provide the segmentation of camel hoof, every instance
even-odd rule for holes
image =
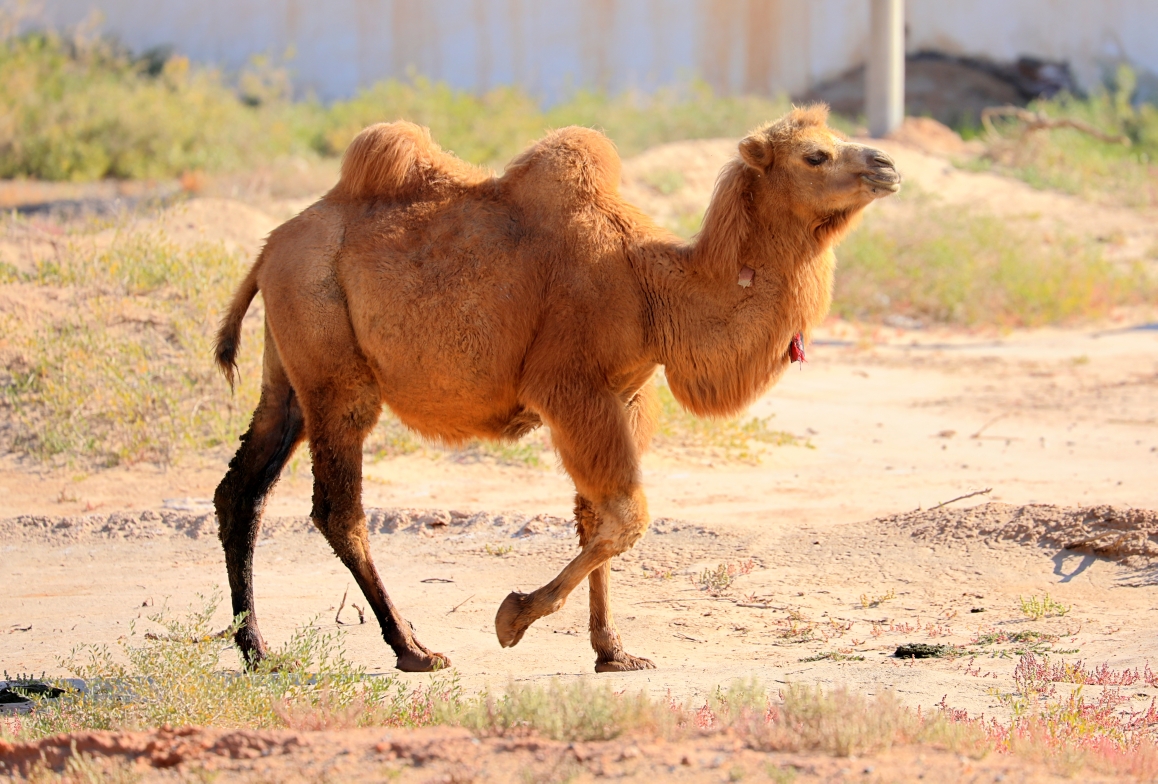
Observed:
[[[646,658],[633,656],[620,651],[611,660],[605,661],[597,661],[595,667],[596,673],[637,671],[642,670],[656,669],[656,665],[650,660]]]
[[[405,672],[430,672],[450,668],[450,659],[443,654],[421,650],[405,651],[398,655],[396,669]]]
[[[501,646],[505,648],[514,646],[520,641],[533,620],[525,620],[524,615],[530,604],[530,595],[512,591],[503,601],[496,615],[495,623],[496,633]]]

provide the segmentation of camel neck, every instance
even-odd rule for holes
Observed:
[[[756,228],[714,219],[710,209],[702,232],[693,242],[674,250],[662,291],[649,298],[665,311],[654,322],[659,330],[658,353],[674,395],[688,408],[700,415],[732,415],[743,408],[775,381],[788,365],[788,347],[794,333],[807,330],[828,312],[834,260],[830,247],[816,241],[807,224],[788,213],[775,225]],[[741,278],[751,278],[749,286],[740,286]],[[730,236],[715,236],[720,231],[732,232]]]

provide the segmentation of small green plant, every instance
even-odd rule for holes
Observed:
[[[721,563],[714,569],[705,569],[692,581],[701,589],[715,596],[721,595],[727,591],[736,579],[740,576],[749,574],[755,568],[756,564],[754,560],[750,558],[745,561],[733,563]]]
[[[803,612],[798,609],[788,609],[785,619],[776,621],[775,635],[779,639],[790,644],[797,644],[811,641],[817,637],[818,624],[805,616]]]
[[[1046,593],[1041,599],[1035,595],[1027,598],[1019,596],[1019,608],[1023,615],[1035,621],[1051,616],[1064,617],[1071,608],[1053,599]]]
[[[865,609],[877,607],[886,602],[896,598],[896,594],[894,589],[890,589],[887,593],[873,597],[871,597],[866,593],[860,594],[860,601],[861,607]]]
[[[770,780],[776,784],[791,784],[796,781],[798,775],[796,768],[788,766],[784,767],[772,762],[768,762],[765,767],[765,771]]]
[[[836,651],[829,651],[815,654],[811,656],[801,658],[797,661],[804,663],[828,660],[837,662],[848,661],[864,661],[865,657],[859,654],[847,653]]]
[[[501,557],[512,552],[513,548],[510,544],[494,545],[487,543],[484,548],[485,552],[490,555]]]
[[[686,212],[679,212],[670,220],[665,224],[667,228],[679,236],[685,239],[689,239],[699,232],[702,227],[703,219],[705,214],[703,210],[694,210]]]

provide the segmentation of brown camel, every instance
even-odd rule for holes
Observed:
[[[544,423],[577,490],[576,516],[581,552],[550,583],[528,594],[512,592],[501,604],[494,624],[501,646],[515,646],[534,620],[556,611],[585,578],[590,588],[590,633],[598,672],[653,668],[652,661],[625,653],[610,613],[608,560],[636,544],[649,522],[638,462],[653,433],[657,409],[653,375],[661,364],[676,400],[699,416],[737,413],[778,378],[799,351],[793,337],[820,321],[830,305],[835,245],[868,203],[898,190],[901,179],[887,154],[846,140],[826,126],[827,108],[814,105],[758,128],[739,143],[739,155],[722,169],[700,234],[687,244],[660,228],[619,196],[620,162],[612,142],[596,131],[575,127],[554,131],[512,161],[500,178],[442,151],[424,128],[405,122],[369,126],[349,145],[338,184],[318,202],[275,230],[233,299],[217,340],[216,360],[232,383],[243,315],[259,289],[266,304],[262,398],[215,497],[235,614],[246,614],[236,642],[251,665],[266,652],[253,609],[252,559],[263,501],[301,438],[309,439],[315,478],[312,518],[365,593],[402,670],[423,671],[449,665],[447,658],[422,646],[390,600],[371,558],[361,499],[362,444],[386,404],[410,429],[453,445],[473,438],[514,439]]]

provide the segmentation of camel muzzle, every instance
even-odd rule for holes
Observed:
[[[874,193],[881,189],[891,193],[896,193],[900,189],[902,178],[896,167],[894,160],[888,155],[882,151],[869,148],[865,151],[868,159],[869,171],[861,175],[862,180],[872,187]]]

